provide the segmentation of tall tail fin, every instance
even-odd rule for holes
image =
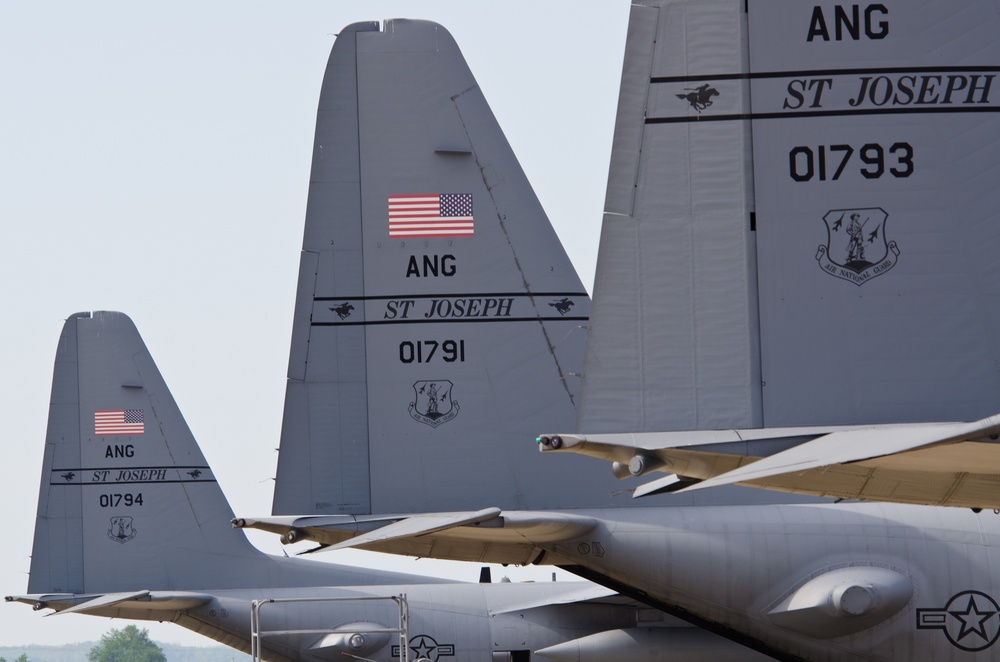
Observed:
[[[852,11],[797,2],[643,0],[633,5],[597,271],[579,428],[583,432],[769,427],[981,419],[995,412],[1000,396],[1000,306],[996,186],[984,173],[995,172],[1000,120],[1000,44],[989,35],[998,15],[995,2],[970,2],[958,13],[931,1],[919,12],[899,12],[877,3]]]
[[[142,588],[166,590],[221,586],[239,569],[238,559],[262,557],[241,532],[230,528],[231,509],[135,327],[126,315],[112,311],[74,314],[65,323],[57,349],[28,589],[28,593],[128,591]],[[231,584],[244,585],[246,577]]]
[[[568,466],[537,457],[532,440],[539,429],[572,429],[589,299],[451,35],[441,26],[424,21],[392,20],[381,31],[376,23],[357,24],[341,31],[331,53],[320,99],[273,510],[274,514],[404,512],[462,509],[485,504],[507,507],[580,507],[605,503],[616,488],[606,471],[581,463]],[[552,477],[563,473],[584,478],[555,483]]]
[[[630,18],[595,283],[594,306],[581,399],[579,429],[588,432],[652,431],[756,426],[761,424],[752,190],[748,85],[748,49],[744,1],[664,2],[653,0],[633,4]]]

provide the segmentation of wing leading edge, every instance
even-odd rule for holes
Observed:
[[[687,491],[734,484],[816,496],[916,504],[976,508],[1000,508],[996,487],[1000,482],[1000,413],[974,422],[926,423],[839,427],[817,427],[595,435],[545,435],[538,438],[540,451],[569,451],[613,462],[613,473],[620,478],[658,473],[668,474],[636,488],[634,497],[666,492]]]

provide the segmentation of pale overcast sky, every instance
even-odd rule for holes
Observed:
[[[501,2],[261,1],[142,3],[138,2],[0,2],[0,177],[0,279],[7,318],[1,325],[2,490],[5,542],[0,548],[0,595],[25,593],[53,361],[63,319],[77,310],[119,310],[132,316],[238,515],[269,515],[317,100],[328,53],[339,28],[357,21],[398,17],[437,20],[453,33],[587,287],[592,284],[629,6],[626,0],[596,2],[517,0]],[[46,619],[23,604],[0,605],[0,646],[93,640],[120,623],[81,615]],[[478,567],[417,560],[406,570],[478,578]],[[153,639],[198,644],[212,643],[177,626],[150,624]],[[327,554],[328,561],[374,565],[384,561],[370,554]],[[547,576],[550,571],[507,569],[512,579]],[[276,538],[254,537],[268,551],[280,553]]]

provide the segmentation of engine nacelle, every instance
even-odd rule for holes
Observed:
[[[851,566],[828,571],[806,581],[783,599],[768,613],[768,617],[780,626],[819,638],[831,638],[867,629],[892,616],[909,602],[913,594],[913,584],[910,578],[898,571],[889,568],[868,566]]]
[[[338,628],[336,632],[326,634],[310,647],[313,651],[334,652],[345,654],[350,657],[366,656],[384,647],[390,641],[390,633],[378,631],[385,630],[386,626],[369,622],[358,622],[344,625]]]

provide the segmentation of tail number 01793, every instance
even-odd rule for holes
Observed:
[[[876,142],[863,145],[858,151],[848,144],[822,145],[817,147],[797,146],[789,152],[789,175],[797,182],[806,182],[815,179],[819,181],[834,181],[839,180],[855,153],[862,164],[857,166],[860,173],[865,179],[879,179],[887,172],[897,178],[907,178],[914,173],[913,148],[908,142],[897,142],[886,148]]]

